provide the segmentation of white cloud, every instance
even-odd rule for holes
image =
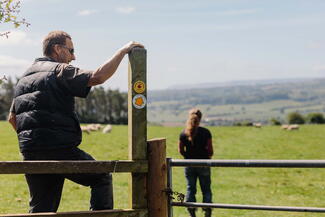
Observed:
[[[32,60],[29,60],[17,58],[16,57],[0,55],[0,77],[4,75],[5,76],[8,78],[9,77],[17,77],[21,76],[32,63]]]
[[[32,62],[24,59],[21,59],[9,56],[0,55],[0,69],[9,69],[20,68],[24,68],[28,67],[31,63]]]
[[[254,14],[258,12],[258,9],[241,9],[239,10],[230,10],[221,12],[217,12],[217,15],[224,15],[228,16],[241,15]]]
[[[180,71],[178,67],[174,66],[169,66],[168,68],[167,66],[167,71],[170,72],[175,72]]]
[[[78,12],[78,15],[81,16],[88,16],[99,12],[96,10],[82,10]]]
[[[319,49],[323,47],[324,45],[324,43],[320,41],[312,41],[314,42],[309,42],[311,43],[307,44],[307,48],[314,49]]]
[[[325,65],[317,65],[313,67],[313,70],[319,72],[325,72]]]
[[[28,2],[35,2],[39,1],[46,2],[44,1],[51,2],[55,2],[53,3],[59,2],[64,0],[25,0],[21,3]]]
[[[8,38],[4,37],[0,37],[0,46],[9,46],[26,45],[35,45],[36,43],[36,42],[32,40],[27,37],[27,33],[19,30],[9,30],[10,33]]]
[[[136,9],[137,8],[131,7],[119,7],[117,8],[116,9],[116,10],[118,13],[127,14],[133,13]]]

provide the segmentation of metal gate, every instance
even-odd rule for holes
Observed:
[[[190,159],[184,160],[167,158],[167,187],[169,192],[172,192],[172,167],[247,167],[270,168],[325,168],[325,160],[194,160]],[[175,206],[183,207],[202,208],[212,208],[235,209],[260,210],[277,211],[304,212],[312,212],[325,213],[325,208],[311,207],[299,207],[277,206],[255,205],[230,204],[208,203],[182,202],[174,202],[171,197],[169,197],[168,204],[168,217],[173,217],[172,207]]]

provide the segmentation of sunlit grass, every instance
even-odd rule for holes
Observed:
[[[324,183],[325,177],[324,169],[283,169],[261,168],[212,168],[213,201],[217,203],[253,204],[261,205],[306,206],[325,207]],[[215,152],[214,159],[325,159],[325,147],[323,143],[325,139],[325,126],[317,126],[307,125],[296,131],[284,131],[277,127],[264,127],[260,129],[249,127],[210,127],[213,137],[213,144]],[[128,154],[127,133],[127,126],[113,126],[112,134],[103,134],[99,132],[84,136],[83,142],[80,147],[99,160],[114,160],[127,159]],[[28,211],[28,191],[23,175],[0,175],[0,213],[21,213]],[[88,210],[89,202],[89,189],[66,180],[59,211]],[[7,123],[0,121],[0,160],[20,160],[16,136]],[[167,137],[167,156],[174,158],[181,158],[177,151],[178,137],[182,127],[169,127],[149,126],[148,131],[148,139],[160,137]],[[280,216],[306,216],[311,217],[324,215],[315,213],[307,214],[306,213],[234,210],[215,209],[213,216],[235,216],[256,217],[263,216],[267,217]],[[114,174],[114,192],[115,208],[129,208],[128,189],[128,174]],[[183,168],[173,168],[173,184],[174,190],[185,193],[185,179],[183,173]],[[186,217],[187,215],[184,208],[174,208],[174,217]],[[201,194],[198,190],[197,200],[201,202]]]

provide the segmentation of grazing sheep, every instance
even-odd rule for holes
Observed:
[[[288,129],[289,125],[283,125],[282,124],[281,129],[286,130]]]
[[[88,130],[93,131],[97,131],[101,129],[103,127],[99,124],[91,124],[87,125]]]
[[[82,133],[83,132],[84,132],[88,134],[90,134],[90,129],[89,131],[88,126],[81,126]]]
[[[290,131],[293,130],[298,130],[299,129],[299,125],[295,124],[291,125],[283,125],[282,124],[281,129]]]
[[[260,123],[253,123],[253,126],[257,128],[261,128],[262,126],[262,124]]]
[[[95,124],[99,131],[102,127],[103,128],[104,127],[100,124]]]
[[[103,127],[99,124],[89,124],[85,126],[81,126],[81,128],[82,132],[86,132],[88,134],[92,131],[97,131],[101,129]]]
[[[105,126],[102,132],[103,133],[110,133],[112,129],[112,126],[111,125],[107,125],[106,128]]]
[[[295,124],[293,125],[289,125],[288,129],[286,129],[290,131],[291,130],[298,130],[299,129],[299,125]]]

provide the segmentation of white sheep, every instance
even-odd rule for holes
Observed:
[[[289,125],[283,125],[282,124],[281,129],[286,130],[288,129]]]
[[[262,126],[262,124],[260,123],[253,123],[253,126],[257,128],[261,128]]]
[[[81,126],[82,133],[83,132],[84,132],[88,134],[90,134],[90,129],[89,131],[88,126]]]
[[[290,131],[291,130],[298,130],[299,129],[299,125],[295,124],[293,125],[289,125],[288,129],[286,129]]]
[[[112,129],[112,125],[108,125],[110,124],[106,125],[106,128],[105,126],[102,132],[103,133],[110,133]]]

